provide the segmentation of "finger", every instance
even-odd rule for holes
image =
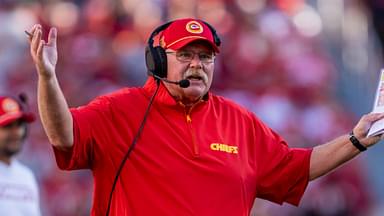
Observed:
[[[25,31],[25,32],[29,37],[29,41],[31,42],[34,35],[37,29],[41,29],[42,28],[40,24],[35,24],[29,31]]]
[[[57,29],[55,28],[51,28],[49,32],[48,38],[48,42],[47,45],[56,47],[57,37]]]
[[[32,34],[34,34],[35,30],[37,29],[41,29],[42,28],[40,24],[34,24],[30,30],[28,31]]]
[[[31,52],[35,55],[38,48],[41,38],[42,31],[40,30],[42,29],[36,29],[33,36],[31,44]]]
[[[384,118],[384,113],[378,113],[374,115],[373,115],[370,120],[371,120],[372,123],[382,119]]]
[[[42,59],[43,53],[43,48],[45,43],[44,40],[40,40],[38,47],[36,52],[38,59]]]
[[[34,31],[36,27],[36,23],[34,26],[27,31],[28,30],[23,31],[27,34],[29,41],[30,42],[31,42],[33,37]]]
[[[369,122],[373,122],[381,119],[384,118],[384,113],[369,113],[371,114],[364,115],[363,119],[369,121]]]

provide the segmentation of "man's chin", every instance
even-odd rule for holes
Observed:
[[[22,147],[22,143],[20,142],[14,142],[3,149],[3,154],[4,154],[10,157],[15,155],[20,152],[20,151]]]
[[[20,148],[16,149],[7,149],[3,152],[5,156],[6,155],[7,157],[11,157],[17,154],[18,152],[19,154]]]
[[[192,101],[196,101],[201,99],[206,93],[205,89],[202,88],[197,86],[190,86],[184,90],[184,92],[187,98],[188,98]]]

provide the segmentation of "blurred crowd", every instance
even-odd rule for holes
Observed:
[[[280,133],[292,147],[312,147],[351,130],[361,111],[369,112],[381,62],[380,38],[384,36],[373,32],[375,26],[383,32],[382,21],[384,4],[379,1],[341,0],[184,0],[78,0],[69,1],[49,0],[0,0],[0,92],[11,94],[25,92],[29,97],[30,109],[37,113],[36,94],[37,76],[29,54],[29,45],[24,30],[29,30],[34,23],[42,23],[46,33],[52,25],[58,28],[59,62],[57,68],[57,75],[70,106],[76,106],[86,103],[96,96],[127,86],[141,86],[147,78],[144,57],[144,50],[147,38],[154,28],[166,21],[182,17],[197,17],[205,20],[215,27],[222,40],[221,52],[217,58],[213,91],[236,101],[254,112],[273,129]],[[257,199],[252,214],[256,216],[341,216],[380,215],[380,202],[369,179],[363,155],[337,171],[310,184],[299,208],[288,205],[279,206]],[[92,180],[90,171],[65,172],[58,169],[53,157],[53,153],[39,121],[32,125],[26,146],[20,158],[37,174],[41,195],[42,214],[60,216],[89,215],[92,193]]]

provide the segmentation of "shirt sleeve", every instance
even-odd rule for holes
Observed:
[[[81,169],[91,168],[92,164],[93,154],[93,148],[95,147],[97,138],[95,138],[96,134],[106,134],[100,131],[104,127],[91,127],[97,125],[101,125],[102,119],[108,119],[109,111],[109,104],[108,100],[104,97],[100,97],[88,104],[88,105],[76,108],[71,108],[70,110],[73,120],[73,128],[74,142],[73,147],[69,149],[64,151],[53,146],[53,148],[57,164],[60,169],[68,170]]]
[[[313,149],[295,148],[289,148],[286,142],[276,133],[260,121],[255,118],[255,140],[257,147],[256,157],[257,175],[257,197],[281,204],[285,202],[298,206],[309,181],[309,172],[310,156]]]

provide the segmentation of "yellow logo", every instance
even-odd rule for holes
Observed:
[[[233,154],[238,154],[238,147],[236,146],[232,146],[225,144],[217,143],[213,143],[210,145],[210,149],[216,151],[221,151]]]
[[[195,21],[191,21],[186,24],[186,29],[188,32],[198,34],[203,32],[203,28],[201,24],[199,22]]]

